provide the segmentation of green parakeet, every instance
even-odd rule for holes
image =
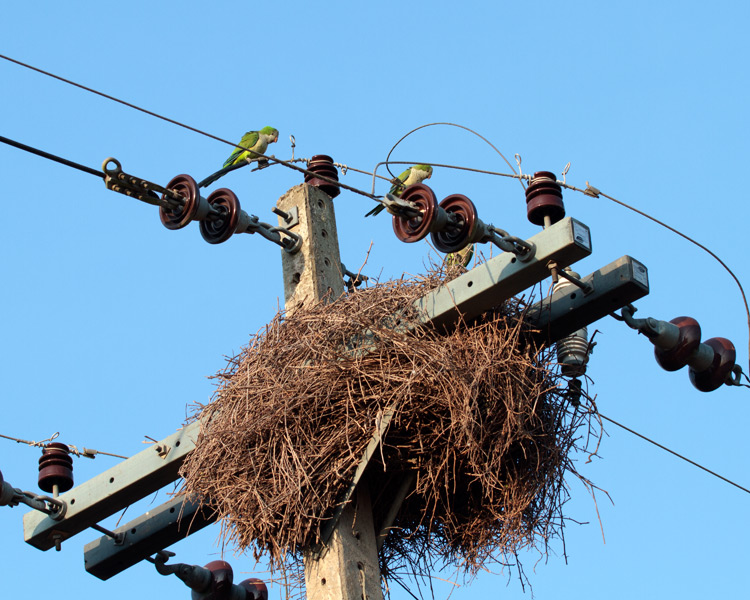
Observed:
[[[269,144],[277,142],[279,133],[277,129],[268,126],[258,131],[249,131],[244,134],[238,145],[229,157],[224,163],[223,168],[209,176],[199,183],[199,187],[206,187],[220,178],[230,171],[245,165],[250,162],[260,160],[258,154],[265,154]]]
[[[451,267],[460,266],[464,268],[467,268],[473,257],[474,253],[474,244],[470,244],[457,252],[447,254],[445,258],[445,263],[447,267]]]
[[[425,180],[430,178],[433,172],[433,168],[429,165],[419,164],[408,168],[402,172],[394,182],[389,193],[396,196],[400,196],[404,189],[411,185],[421,183]],[[364,216],[378,215],[385,207],[379,204]]]

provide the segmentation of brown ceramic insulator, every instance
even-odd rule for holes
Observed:
[[[338,182],[338,171],[333,162],[332,156],[324,155],[314,155],[308,164],[307,170]],[[340,188],[337,184],[315,176],[309,173],[305,173],[304,179],[305,183],[319,188],[332,198],[337,197],[340,193]]]
[[[708,392],[716,390],[727,381],[736,361],[736,351],[734,346],[730,340],[718,337],[712,338],[702,342],[714,349],[714,359],[710,367],[704,371],[696,372],[692,369],[689,370],[689,376],[692,383],[699,391]]]
[[[452,253],[457,252],[474,242],[480,222],[475,205],[468,197],[460,194],[453,194],[448,196],[440,202],[439,206],[448,213],[457,215],[462,224],[458,227],[449,227],[431,234],[432,241],[438,251],[445,253]]]
[[[658,364],[664,369],[668,371],[676,371],[686,366],[690,357],[700,344],[701,335],[701,331],[699,323],[691,317],[682,316],[671,320],[670,322],[679,328],[679,336],[677,344],[673,348],[666,350],[656,347],[654,349],[655,358]]]
[[[39,459],[39,473],[38,482],[39,488],[46,492],[52,493],[56,484],[60,493],[67,491],[73,487],[73,461],[68,446],[64,444],[55,442],[48,445],[42,449],[42,455]]]
[[[433,191],[429,186],[422,184],[415,184],[406,188],[400,196],[401,200],[406,200],[414,204],[418,210],[423,211],[421,216],[410,218],[404,218],[393,216],[392,224],[394,232],[400,241],[407,243],[412,243],[424,239],[429,232],[436,215],[438,203]]]
[[[527,215],[529,221],[536,225],[543,226],[545,216],[549,216],[552,224],[565,217],[565,210],[562,198],[562,192],[554,174],[546,171],[540,171],[535,173],[531,182],[526,189]]]
[[[251,578],[243,581],[238,585],[249,593],[249,597],[248,600],[268,600],[268,590],[266,585],[262,580],[255,578]]]
[[[172,230],[181,229],[191,222],[195,217],[198,211],[200,200],[200,194],[198,186],[194,179],[189,175],[185,174],[181,174],[172,179],[167,185],[166,188],[174,191],[181,195],[185,200],[182,206],[172,210],[168,210],[160,206],[160,217],[161,221],[166,228]],[[162,194],[162,199],[166,196]]]
[[[212,600],[228,600],[231,598],[233,578],[233,571],[231,565],[225,561],[217,560],[206,564],[205,568],[211,572],[212,576],[210,595],[203,595],[200,597]]]
[[[205,220],[200,222],[200,232],[205,241],[212,244],[217,244],[225,242],[235,233],[241,212],[240,202],[236,195],[230,190],[226,188],[220,188],[208,196],[207,202],[214,208],[223,213],[222,217],[210,220]]]

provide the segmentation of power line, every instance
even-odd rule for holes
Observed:
[[[672,232],[698,247],[707,253],[717,261],[731,276],[739,288],[745,308],[747,318],[748,336],[748,358],[750,367],[750,310],[744,289],[738,278],[719,256],[702,244],[673,227],[654,217],[630,205],[602,192],[588,183],[585,190],[576,187],[562,182],[557,183],[568,189],[580,192],[590,197],[595,198],[602,196],[617,204],[634,212],[645,218],[650,220]]]
[[[104,178],[104,173],[95,169],[86,166],[41,150],[2,136],[0,136],[0,142],[4,143],[17,148],[36,155],[59,163],[76,169],[83,172],[94,175],[100,178]]]
[[[712,475],[736,487],[745,492],[750,494],[750,490],[719,474],[680,454],[647,437],[608,417],[599,412],[598,415],[602,418],[646,441],[675,456]]]
[[[0,54],[0,58],[81,89],[100,96],[136,110],[236,148],[249,151],[249,149],[204,131],[86,86],[10,57]],[[747,316],[748,334],[748,358],[750,367],[750,311],[744,289],[737,277],[718,256],[706,247],[678,230],[651,216],[588,185],[586,189],[582,190],[564,182],[559,182],[562,186],[592,197],[602,196],[662,226],[699,247],[713,257],[733,278],[740,289]],[[389,164],[389,159],[392,152],[406,137],[423,128],[439,125],[453,126],[466,130],[479,137],[492,147],[505,161],[522,184],[523,176],[517,174],[508,160],[490,141],[468,127],[448,122],[436,122],[419,126],[406,134],[393,145],[384,164]],[[255,152],[254,154],[297,171],[314,176],[358,194],[377,200],[374,194],[355,188],[302,168],[289,162]],[[101,176],[99,172],[71,161],[32,150],[22,145],[17,145],[21,148],[86,172]]]
[[[1,54],[0,58],[81,89],[121,104],[154,117],[165,121],[220,142],[224,143],[232,147],[251,152],[257,156],[282,165],[302,173],[311,175],[357,194],[373,199],[377,199],[375,195],[329,178],[321,174],[304,169],[288,161],[265,155],[229,141],[199,129],[112,96],[33,66]]]

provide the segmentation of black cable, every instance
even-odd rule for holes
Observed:
[[[239,149],[252,152],[256,156],[287,167],[307,175],[311,175],[341,188],[375,200],[377,196],[330,178],[322,174],[304,169],[284,160],[253,151],[245,147],[196,128],[167,117],[83,85],[1,54],[0,58],[81,89],[121,104],[183,128]]]
[[[639,433],[600,413],[596,413],[602,418],[648,442],[699,468],[704,471],[736,487],[745,492],[750,494],[750,490],[728,479],[684,456]]]
[[[104,173],[95,169],[86,166],[52,154],[7,138],[0,135],[0,142],[4,143],[9,145],[36,155],[59,163],[79,170],[86,173],[94,175],[100,178],[104,178]]]

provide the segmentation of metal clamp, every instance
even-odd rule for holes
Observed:
[[[154,183],[128,174],[122,171],[121,163],[113,157],[108,157],[102,164],[102,169],[105,175],[104,179],[107,189],[135,198],[146,203],[161,207],[168,210],[174,210],[184,205],[184,199],[180,194]],[[156,192],[162,193],[164,197],[159,197]]]

